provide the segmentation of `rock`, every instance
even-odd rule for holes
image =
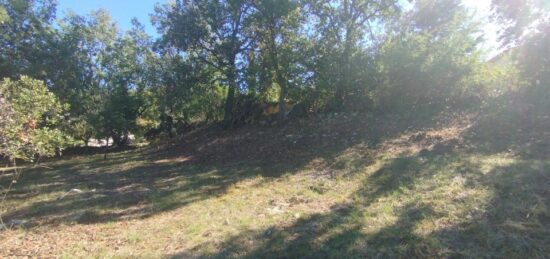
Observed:
[[[73,194],[78,194],[83,193],[83,191],[79,189],[72,189],[68,191],[59,197],[58,196],[58,200],[64,199],[67,196]]]
[[[275,206],[277,207],[269,208],[267,209],[268,213],[272,215],[281,214],[284,212],[284,211],[279,208],[281,207]]]

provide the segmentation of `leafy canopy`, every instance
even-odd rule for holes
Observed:
[[[49,92],[45,84],[41,81],[30,78],[26,76],[22,76],[19,80],[4,79],[0,84],[0,105],[1,109],[0,128],[0,154],[12,158],[16,158],[28,160],[32,160],[35,154],[50,156],[55,153],[56,148],[65,146],[69,139],[58,129],[56,129],[56,124],[63,118],[62,114],[66,107],[61,105],[53,93]]]

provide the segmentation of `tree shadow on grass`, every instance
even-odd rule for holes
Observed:
[[[550,178],[550,161],[532,160],[518,160],[505,164],[492,166],[487,172],[484,163],[480,160],[447,156],[432,156],[427,158],[419,157],[396,158],[367,178],[360,190],[353,194],[354,202],[334,205],[329,212],[310,215],[299,219],[287,226],[275,226],[259,230],[246,230],[217,244],[203,244],[192,249],[168,256],[174,258],[194,257],[209,258],[225,258],[229,257],[250,258],[547,258],[550,254]],[[451,189],[459,186],[461,191],[442,197],[448,185]],[[389,211],[379,210],[387,205],[391,206]],[[213,245],[219,249],[214,251],[207,250]],[[422,193],[426,196],[415,197],[416,192]]]
[[[269,229],[265,231],[247,231],[230,238],[223,243],[223,249],[216,253],[198,255],[187,251],[181,254],[171,255],[171,258],[183,258],[191,255],[203,258],[231,258],[235,257],[244,258],[363,258],[368,257],[391,258],[404,252],[410,254],[408,248],[422,242],[422,238],[414,235],[412,229],[417,221],[432,215],[433,211],[427,206],[408,205],[400,212],[399,219],[395,225],[381,230],[375,234],[369,235],[362,230],[364,226],[360,221],[357,211],[352,207],[335,209],[326,214],[317,214],[306,218],[300,219],[290,227]],[[377,250],[370,249],[377,246]]]
[[[514,106],[500,111],[492,111],[486,112],[475,121],[470,129],[465,134],[465,139],[470,142],[475,144],[472,149],[479,153],[491,154],[501,152],[513,153],[525,159],[550,159],[550,121],[548,116],[539,116],[535,113],[520,113]]]
[[[147,217],[186,206],[191,203],[222,195],[237,182],[254,177],[274,179],[306,169],[313,160],[320,158],[331,163],[347,149],[359,145],[372,146],[420,127],[428,127],[433,124],[374,118],[364,118],[341,114],[343,117],[326,117],[296,122],[282,128],[248,127],[229,132],[203,131],[192,133],[183,140],[158,149],[154,147],[111,153],[106,161],[101,154],[87,157],[76,157],[71,160],[48,163],[53,169],[36,168],[25,172],[17,187],[8,197],[13,207],[8,209],[5,219],[24,219],[29,221],[28,228],[43,225],[72,223],[89,224]],[[9,181],[9,177],[0,177],[2,187]],[[370,160],[360,159],[366,163]],[[359,168],[365,164],[355,165]]]
[[[194,202],[222,195],[232,186],[236,183],[247,178],[260,175],[264,177],[276,176],[286,170],[282,168],[277,171],[264,170],[252,165],[226,165],[222,168],[217,166],[202,166],[163,164],[151,164],[140,166],[125,170],[100,174],[91,173],[82,175],[77,171],[63,172],[64,175],[73,173],[77,175],[62,177],[44,185],[36,182],[36,175],[32,173],[27,174],[25,179],[21,179],[23,184],[34,181],[34,185],[29,186],[24,190],[17,190],[10,195],[10,199],[23,201],[30,198],[34,195],[39,196],[49,192],[56,195],[18,208],[5,215],[8,220],[14,218],[28,220],[36,225],[42,225],[66,223],[76,223],[87,224],[148,217],[164,211],[168,211],[182,207]],[[32,193],[32,188],[40,188]],[[52,181],[51,177],[44,181]]]

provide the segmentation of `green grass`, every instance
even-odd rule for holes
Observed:
[[[187,258],[191,257],[236,258],[518,258],[549,258],[550,251],[550,160],[461,148],[446,152],[423,152],[437,144],[429,141],[414,143],[406,132],[388,137],[375,146],[366,144],[369,140],[361,140],[342,148],[324,149],[284,164],[247,159],[235,161],[186,163],[172,157],[160,157],[151,149],[140,149],[112,154],[105,162],[100,155],[50,162],[47,168],[25,169],[16,189],[10,194],[3,212],[5,219],[27,219],[28,225],[0,233],[1,244],[0,257],[8,256],[126,258]],[[440,134],[439,142],[461,137],[464,132],[440,128],[426,131],[429,136]],[[74,187],[83,191],[58,200],[59,196]],[[3,187],[9,176],[4,174],[0,179]]]

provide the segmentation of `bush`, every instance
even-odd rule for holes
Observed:
[[[1,116],[0,123],[0,154],[5,157],[32,160],[36,155],[43,156],[50,156],[55,154],[56,150],[60,150],[70,142],[69,138],[59,130],[55,128],[57,123],[63,118],[62,112],[67,108],[60,104],[54,94],[50,92],[42,81],[36,80],[25,76],[21,76],[20,80],[15,81],[8,79],[4,79],[0,84],[0,112]]]

